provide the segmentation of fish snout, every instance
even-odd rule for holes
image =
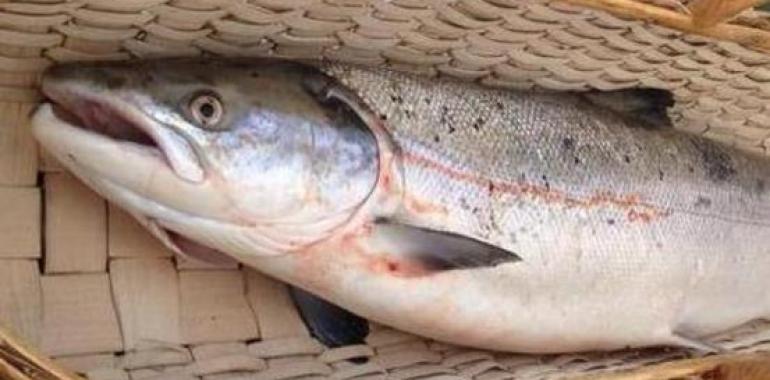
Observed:
[[[55,98],[65,92],[72,91],[78,88],[87,88],[92,91],[97,90],[117,90],[125,87],[128,82],[128,75],[122,70],[109,68],[98,64],[84,65],[63,64],[54,66],[45,71],[42,78],[42,91],[46,96]]]

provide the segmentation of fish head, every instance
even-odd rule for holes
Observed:
[[[33,133],[42,146],[95,191],[126,209],[175,251],[189,240],[227,253],[273,255],[288,252],[321,239],[346,220],[366,201],[376,184],[378,173],[378,151],[376,138],[353,107],[338,98],[324,95],[334,80],[307,66],[284,62],[152,61],[125,63],[63,65],[52,68],[43,77],[42,90],[49,100],[33,116]]]

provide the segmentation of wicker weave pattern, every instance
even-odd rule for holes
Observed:
[[[600,374],[632,369],[688,357],[685,351],[639,351],[591,355],[567,355],[542,357],[522,355],[500,355],[423,341],[415,337],[384,328],[379,328],[367,339],[367,345],[325,349],[312,339],[303,337],[277,339],[248,344],[241,342],[207,344],[188,347],[171,347],[131,353],[105,361],[101,368],[88,370],[87,375],[93,379],[125,378],[126,373],[133,379],[195,379],[197,375],[207,379],[250,379],[271,380],[303,378],[362,379],[415,379],[419,378],[444,379],[583,379]],[[727,347],[743,347],[744,352],[767,351],[770,347],[770,343],[756,343],[757,335],[748,340],[737,339]],[[367,363],[357,364],[348,360],[367,358]]]
[[[387,379],[569,379],[647,366],[693,355],[685,350],[620,352],[611,354],[540,356],[494,354],[439,344],[377,326],[365,345],[327,350],[310,338],[288,302],[284,286],[234,266],[213,269],[171,257],[123,214],[63,174],[44,154],[39,162],[25,123],[27,114],[40,98],[34,87],[42,70],[53,62],[212,55],[324,58],[369,65],[384,65],[431,75],[447,75],[495,86],[560,90],[615,89],[639,86],[671,89],[679,102],[672,113],[678,127],[763,153],[770,134],[770,56],[731,43],[710,40],[553,1],[487,0],[113,0],[0,2],[0,187],[0,209],[13,211],[0,214],[0,319],[64,365],[96,379]],[[744,352],[770,351],[770,324],[757,324],[721,338],[722,345]],[[226,312],[210,315],[210,303],[221,297],[229,300],[217,306]],[[217,283],[214,291],[198,298],[200,284]],[[142,342],[142,336],[167,337],[169,342]],[[42,195],[36,179],[38,170],[44,173]],[[368,358],[368,363],[352,363],[350,358]],[[89,306],[85,312],[71,305],[80,303]],[[45,242],[38,239],[44,229]]]
[[[0,3],[0,67],[0,98],[10,100],[34,100],[35,93],[26,89],[35,79],[34,73],[55,61],[213,55],[236,56],[269,56],[295,58],[325,58],[371,65],[386,64],[431,75],[444,74],[497,86],[517,88],[538,87],[559,90],[614,89],[641,86],[672,90],[680,103],[673,112],[678,127],[751,150],[764,152],[770,129],[770,112],[764,101],[770,97],[770,57],[729,42],[709,40],[591,10],[551,1],[489,0],[398,0],[390,2],[365,0],[174,0],[130,0],[126,1],[87,0],[70,2]]]

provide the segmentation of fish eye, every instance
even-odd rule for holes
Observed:
[[[211,92],[200,92],[192,97],[192,99],[189,104],[189,109],[192,119],[203,128],[216,129],[223,117],[224,112],[224,108],[221,101],[217,95]]]

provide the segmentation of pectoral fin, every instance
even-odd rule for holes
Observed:
[[[291,296],[294,301],[303,320],[313,336],[327,347],[334,348],[348,345],[363,344],[365,338],[369,332],[369,326],[366,320],[319,297],[304,290],[294,287],[289,287]]]
[[[375,222],[373,227],[371,239],[377,246],[377,252],[385,252],[394,259],[402,260],[427,272],[436,271],[493,267],[502,264],[519,261],[522,259],[514,253],[502,248],[467,236],[405,224],[400,222],[383,219]]]

